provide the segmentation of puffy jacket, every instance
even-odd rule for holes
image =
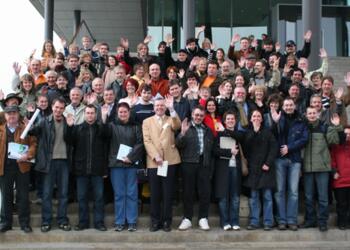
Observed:
[[[287,114],[283,113],[278,123],[272,122],[271,130],[275,137],[278,143],[279,149],[283,145],[287,145],[288,149],[288,154],[284,156],[289,159],[293,162],[297,162],[302,163],[301,151],[305,146],[308,140],[308,129],[306,123],[302,119],[302,118],[295,114],[295,118],[291,122],[287,132],[286,129],[286,115]]]
[[[142,131],[140,126],[130,121],[123,123],[117,120],[104,126],[107,132],[108,137],[110,138],[110,142],[108,158],[108,167],[124,167],[137,166],[143,160],[145,151],[144,149]],[[123,161],[117,160],[118,151],[121,144],[128,145],[126,146],[132,147],[132,151],[127,155],[128,159],[132,162],[132,164],[124,163]]]
[[[335,144],[339,144],[339,137],[338,132],[341,132],[343,129],[341,125],[337,126],[329,126],[328,128],[324,125],[318,121],[309,125],[309,137],[304,153],[304,167],[303,172],[327,172],[331,171],[331,159],[329,149],[329,145]]]
[[[72,152],[73,156],[72,161],[72,167],[74,174],[82,176],[91,175],[102,176],[107,174],[107,156],[108,156],[106,140],[106,133],[104,133],[104,127],[100,124],[96,122],[91,125],[85,122],[84,123],[67,128],[67,133],[68,143],[73,147]]]
[[[43,119],[37,124],[29,131],[29,135],[33,135],[37,137],[38,143],[38,148],[36,158],[35,170],[40,172],[47,173],[49,172],[51,164],[53,149],[55,137],[55,127],[54,120],[52,115],[51,115]],[[65,119],[63,118],[62,122],[64,122],[64,141],[67,142],[67,125]],[[67,145],[67,158],[69,158],[69,148]]]

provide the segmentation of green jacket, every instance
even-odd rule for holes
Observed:
[[[331,159],[329,149],[330,144],[339,144],[339,139],[338,132],[340,132],[344,129],[341,125],[337,126],[330,125],[328,128],[318,121],[313,124],[308,123],[309,129],[309,139],[306,146],[304,150],[304,164],[303,169],[305,173],[312,172],[326,172],[331,171]]]

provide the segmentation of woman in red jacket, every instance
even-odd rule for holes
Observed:
[[[217,115],[217,110],[218,106],[214,98],[209,98],[206,103],[205,107],[206,113],[203,123],[208,127],[210,128],[215,138],[216,136],[217,138],[217,133],[224,130],[224,127],[221,120],[221,117]]]
[[[335,173],[333,179],[333,185],[336,202],[337,220],[337,224],[339,229],[344,230],[350,227],[350,163],[350,127],[346,127],[344,131],[346,138],[345,143],[333,146],[331,150],[332,162],[332,167]]]

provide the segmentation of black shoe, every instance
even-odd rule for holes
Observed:
[[[115,226],[115,231],[120,232],[124,230],[125,229],[124,225],[118,224],[116,225]]]
[[[338,228],[340,230],[346,230],[346,226],[344,225],[339,225]]]
[[[24,225],[26,226],[21,226],[21,230],[25,232],[26,233],[31,233],[33,231],[31,227],[28,225]]]
[[[49,232],[51,230],[51,226],[47,224],[43,224],[42,226],[41,224],[41,232]]]
[[[321,232],[325,232],[329,230],[328,229],[327,225],[321,225],[320,224],[319,229]]]
[[[283,231],[287,229],[285,224],[279,224],[278,226],[278,230]]]
[[[133,232],[137,230],[136,223],[131,223],[129,224],[128,225],[128,230],[129,232]]]
[[[247,226],[247,230],[255,230],[259,228],[258,226],[251,224]]]
[[[305,223],[301,225],[300,224],[300,228],[305,228],[303,229],[310,228],[316,228],[317,227],[316,223],[306,223],[308,222]]]
[[[155,223],[154,223],[150,226],[149,231],[151,232],[155,232],[159,230],[160,228],[159,224]]]
[[[89,228],[88,227],[87,225],[77,224],[78,225],[74,226],[74,230],[77,231],[81,231]]]
[[[105,225],[104,224],[100,224],[96,226],[95,225],[95,229],[99,231],[107,231],[107,229]]]
[[[264,225],[263,229],[265,230],[263,231],[271,231],[272,230],[272,226],[268,225]]]
[[[292,231],[297,231],[298,229],[298,225],[294,224],[288,224],[288,229]]]
[[[8,232],[6,231],[12,230],[12,226],[8,225],[4,225],[4,226],[0,228],[0,232],[3,233]]]
[[[71,229],[71,225],[68,223],[61,223],[63,224],[59,224],[58,227],[60,229],[64,231],[70,231]]]
[[[163,231],[168,232],[172,231],[171,230],[171,224],[167,222],[164,222],[163,227]]]

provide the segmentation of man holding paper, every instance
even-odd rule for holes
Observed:
[[[31,136],[21,139],[20,136],[25,127],[20,121],[19,106],[7,106],[4,110],[6,123],[0,126],[0,187],[2,200],[0,202],[1,206],[1,225],[0,232],[5,232],[12,229],[13,191],[14,182],[16,184],[17,194],[18,213],[21,230],[27,233],[32,232],[30,225],[29,191],[29,185],[30,177],[29,172],[31,165],[29,161],[35,157],[36,149],[36,138]],[[17,152],[10,152],[9,144],[14,144],[17,149]],[[11,155],[16,155],[16,157],[11,157]]]
[[[137,168],[144,156],[144,148],[141,127],[135,123],[130,118],[130,107],[126,102],[122,102],[117,105],[117,119],[114,121],[106,124],[109,108],[106,104],[102,106],[101,111],[102,120],[105,125],[105,131],[107,132],[107,136],[110,140],[108,158],[108,165],[111,170],[110,177],[114,191],[115,225],[115,231],[123,231],[126,227],[129,232],[136,231],[136,226],[138,215],[138,203]]]
[[[182,123],[181,132],[176,139],[176,145],[179,149],[181,155],[182,161],[181,167],[183,180],[184,208],[184,217],[179,227],[179,230],[186,230],[192,227],[193,207],[194,202],[193,198],[196,189],[198,189],[199,206],[198,221],[200,229],[205,230],[209,230],[208,217],[210,201],[211,181],[210,182],[213,170],[213,159],[212,150],[214,139],[214,137],[210,129],[203,124],[205,112],[203,106],[197,106],[192,111],[192,119],[189,123],[186,118]]]
[[[155,115],[144,120],[142,129],[143,133],[144,143],[147,155],[147,164],[149,179],[151,194],[151,224],[150,231],[153,232],[158,230],[161,228],[167,232],[171,231],[172,215],[172,203],[175,174],[176,165],[180,163],[181,159],[178,151],[175,145],[175,133],[181,126],[181,122],[173,106],[174,101],[171,96],[164,99],[160,97],[155,100],[154,107]],[[165,115],[166,109],[170,111],[170,116]],[[161,211],[161,199],[163,202],[163,207]]]

